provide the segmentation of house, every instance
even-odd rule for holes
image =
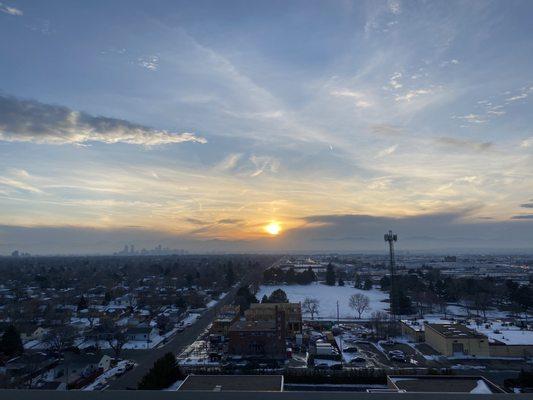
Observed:
[[[42,327],[33,327],[29,326],[21,329],[20,334],[21,340],[25,343],[34,340],[43,340],[48,330]]]
[[[158,335],[158,331],[157,327],[152,327],[144,324],[140,324],[140,325],[128,328],[125,333],[126,337],[128,341],[143,341],[148,342],[152,340],[152,338]]]
[[[116,298],[112,300],[109,304],[110,307],[120,308],[123,307],[131,307],[135,308],[137,304],[137,301],[136,296],[130,293],[127,293],[122,296]]]
[[[292,337],[302,332],[302,318],[301,303],[253,303],[248,310],[245,311],[245,318],[249,321],[274,321],[276,317],[276,313],[281,310],[285,315],[285,328],[287,336]]]
[[[442,354],[449,357],[465,356],[486,357],[490,356],[488,337],[461,324],[456,323],[448,324],[431,324],[425,324],[425,339],[426,343]]]
[[[62,371],[57,375],[67,375],[67,379],[69,383],[73,382],[81,378],[89,376],[99,370],[103,372],[107,371],[111,366],[112,359],[109,355],[89,354],[75,354],[69,353],[65,356],[65,360],[61,366]]]
[[[6,375],[10,380],[17,381],[23,381],[30,377],[34,377],[42,373],[56,364],[56,360],[54,358],[43,352],[36,352],[34,353],[25,353],[6,362],[4,366],[0,368],[0,373]]]
[[[248,356],[257,356],[271,358],[286,358],[285,325],[284,312],[279,312],[275,321],[237,321],[229,328],[229,343],[228,350],[230,354]]]

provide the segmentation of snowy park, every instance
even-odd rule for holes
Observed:
[[[345,319],[347,318],[352,319],[358,316],[357,312],[349,307],[349,300],[351,295],[361,293],[369,298],[369,308],[363,312],[361,316],[364,319],[370,318],[371,314],[376,311],[384,311],[388,309],[388,303],[384,301],[388,300],[388,294],[374,288],[370,290],[365,290],[354,288],[347,283],[345,286],[330,286],[320,283],[305,285],[261,285],[256,295],[260,301],[264,295],[269,296],[274,290],[281,289],[286,293],[290,302],[299,302],[303,303],[306,298],[311,298],[319,300],[319,306],[318,319],[333,318],[337,318],[337,301],[339,306],[339,317]],[[309,318],[309,315],[304,315],[304,318]]]

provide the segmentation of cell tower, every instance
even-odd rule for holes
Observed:
[[[396,267],[395,263],[394,244],[398,239],[397,234],[393,234],[393,233],[390,229],[389,232],[384,235],[384,240],[389,243],[390,263],[390,279],[391,283],[390,292],[390,311],[393,316],[397,313],[398,307],[398,296],[395,278]]]

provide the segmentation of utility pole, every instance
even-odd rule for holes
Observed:
[[[398,294],[395,274],[396,270],[395,259],[394,246],[394,242],[398,240],[397,234],[393,234],[393,233],[390,229],[389,232],[384,235],[384,240],[389,243],[390,266],[390,276],[391,286],[389,296],[390,294],[390,304],[391,314],[394,318],[398,312]]]
[[[336,303],[337,311],[337,322],[338,324],[340,320],[339,315],[339,303],[338,299]]]

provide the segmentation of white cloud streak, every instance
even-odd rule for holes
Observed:
[[[14,7],[11,7],[6,5],[2,3],[0,3],[0,12],[14,16],[22,16],[23,14],[23,12],[21,10]]]
[[[187,142],[207,143],[206,139],[189,132],[181,133],[174,133],[150,128],[124,120],[102,117],[97,117],[81,112],[71,110],[65,107],[50,105],[34,101],[22,100],[11,97],[0,96],[0,140],[8,142],[27,142],[53,144],[59,145],[66,144],[72,144],[83,145],[92,142],[98,142],[110,144],[121,143],[150,146]]]

